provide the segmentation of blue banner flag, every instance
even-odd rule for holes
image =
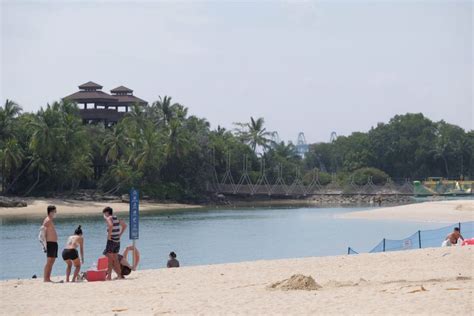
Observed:
[[[130,222],[129,229],[129,237],[132,241],[133,240],[139,239],[139,195],[138,190],[134,189],[130,189],[130,199],[129,224]]]

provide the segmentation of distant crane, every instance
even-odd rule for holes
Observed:
[[[309,151],[309,147],[306,141],[305,136],[303,132],[300,132],[298,135],[296,146],[297,154],[301,156],[301,158],[304,158],[306,153]]]

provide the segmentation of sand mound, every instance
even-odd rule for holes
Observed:
[[[461,211],[468,211],[473,212],[474,210],[474,206],[471,202],[471,204],[467,203],[464,203],[456,205],[455,209]]]
[[[307,291],[320,289],[321,287],[311,276],[307,276],[300,274],[296,274],[287,279],[274,283],[267,288],[272,289],[277,289],[286,291],[289,290],[307,290]]]

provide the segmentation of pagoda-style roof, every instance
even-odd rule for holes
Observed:
[[[146,105],[148,102],[144,100],[133,95],[128,94],[126,95],[113,95],[113,99],[114,98],[118,101],[114,102],[111,102],[111,105],[132,105],[136,103],[137,103],[140,105]]]
[[[131,95],[133,92],[134,91],[124,86],[120,86],[118,87],[117,87],[111,90],[110,92],[113,94],[125,93],[126,94],[130,93]]]
[[[91,81],[88,82],[83,84],[77,87],[82,90],[100,90],[104,87],[100,85]]]
[[[130,89],[124,86],[120,86],[116,88],[111,90],[112,95],[102,91],[101,92],[102,86],[96,83],[90,81],[79,86],[80,91],[74,93],[63,98],[73,101],[77,103],[87,103],[103,105],[108,106],[131,106],[137,103],[140,105],[146,105],[148,102],[133,95],[133,90]]]
[[[108,94],[102,91],[98,91],[96,90],[92,91],[82,90],[65,97],[63,98],[65,99],[77,102],[78,103],[113,103],[118,101],[116,97]]]

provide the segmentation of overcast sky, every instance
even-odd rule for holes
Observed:
[[[191,113],[209,120],[214,129],[218,124],[232,129],[232,122],[249,120],[250,116],[265,118],[268,130],[278,130],[282,139],[295,141],[298,133],[303,130],[309,142],[328,141],[332,130],[343,136],[355,131],[366,131],[379,122],[386,122],[394,115],[409,112],[421,112],[433,120],[443,119],[467,129],[474,129],[473,92],[473,5],[471,1],[332,1],[268,2],[246,1],[168,2],[134,1],[117,3],[109,1],[73,2],[59,1],[51,2],[1,1],[1,100],[14,99],[27,111],[35,111],[46,104],[76,91],[78,85],[90,80],[101,84],[107,92],[121,84],[133,89],[136,95],[150,102],[165,94],[188,107]]]

